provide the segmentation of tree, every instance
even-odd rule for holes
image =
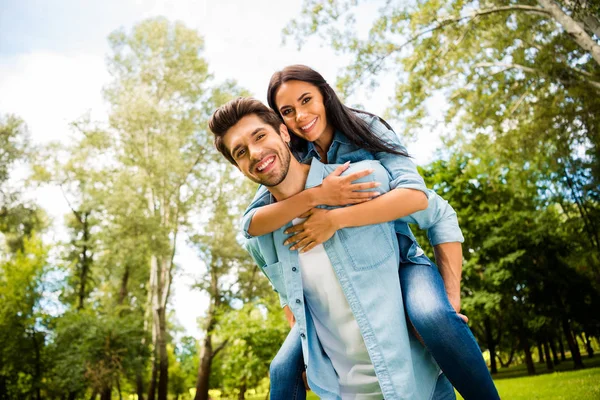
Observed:
[[[191,211],[201,208],[209,175],[212,144],[206,128],[208,117],[216,105],[219,96],[225,91],[234,91],[235,83],[227,82],[220,88],[209,88],[208,83],[211,78],[206,61],[202,58],[203,40],[197,33],[179,23],[171,24],[161,18],[144,21],[135,26],[130,34],[121,30],[110,35],[111,53],[109,60],[109,71],[115,80],[105,88],[105,96],[111,105],[110,130],[113,135],[115,156],[129,182],[135,182],[138,199],[143,201],[148,230],[144,232],[149,241],[149,308],[152,316],[152,337],[157,359],[150,383],[149,398],[154,399],[154,377],[158,375],[158,399],[166,399],[168,386],[167,317],[166,311],[174,269],[173,260],[179,238],[186,228]]]
[[[389,114],[396,118],[406,135],[426,134],[438,123],[431,114],[433,96],[442,96],[445,100],[441,108],[448,137],[459,142],[470,141],[477,133],[486,132],[513,158],[517,157],[541,171],[551,183],[547,187],[549,200],[563,204],[569,223],[588,237],[586,263],[596,267],[596,280],[600,282],[600,237],[598,197],[600,182],[600,95],[600,46],[598,42],[598,6],[596,2],[580,1],[463,1],[440,2],[436,0],[417,2],[386,1],[365,39],[356,32],[355,22],[360,19],[358,1],[321,2],[306,0],[300,17],[289,24],[285,35],[295,37],[301,45],[311,34],[320,34],[338,51],[352,55],[352,61],[338,81],[338,88],[346,95],[362,85],[376,85],[381,74],[390,73],[397,83]]]
[[[44,320],[44,316],[39,308],[42,297],[44,276],[48,271],[47,260],[47,249],[36,235],[33,234],[23,239],[23,248],[19,250],[8,260],[0,260],[0,328],[0,399],[28,398],[40,400],[43,384],[42,375],[46,366],[44,361],[45,331],[40,327]]]

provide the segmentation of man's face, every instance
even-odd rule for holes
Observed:
[[[223,139],[223,143],[230,153],[242,173],[254,182],[270,187],[280,184],[286,177],[289,169],[291,156],[289,148],[286,144],[290,139],[285,125],[281,124],[280,132],[276,132],[272,127],[261,120],[258,116],[252,114],[244,117],[236,124],[228,130]]]

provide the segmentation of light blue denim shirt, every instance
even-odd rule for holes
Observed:
[[[335,131],[333,141],[327,154],[327,162],[333,164],[342,164],[348,161],[352,163],[364,160],[378,160],[385,168],[391,176],[390,188],[409,188],[423,191],[428,197],[428,208],[397,220],[397,232],[409,237],[414,243],[412,253],[420,252],[412,233],[405,223],[416,224],[422,229],[426,230],[430,243],[434,246],[438,244],[449,242],[463,242],[464,238],[459,227],[456,213],[447,201],[425,186],[423,179],[419,174],[411,158],[383,152],[372,153],[354,144],[340,131]],[[395,146],[400,149],[405,150],[395,132],[387,128],[378,118],[367,114],[357,113],[358,116],[368,123],[371,132],[386,142]],[[264,187],[260,187],[250,205],[245,212],[242,222],[244,234],[248,238],[252,237],[248,232],[249,226],[256,209],[266,204],[268,192]],[[313,157],[322,160],[313,143],[309,141],[307,153],[302,155],[301,161],[305,162]]]
[[[397,239],[392,222],[342,229],[323,244],[363,337],[385,399],[389,400],[404,399],[431,399],[440,370],[431,356],[407,329],[400,284],[398,275],[399,255]],[[283,245],[286,236],[283,232],[291,223],[275,232],[247,240],[245,246],[278,293],[282,305],[288,305],[294,314],[299,330],[308,381],[311,388],[321,399],[341,399],[337,376],[330,360],[322,348],[304,298],[298,253]],[[376,180],[382,184],[378,189],[383,193],[390,190],[390,178],[386,170],[377,161],[364,161],[351,165],[346,174],[369,168],[375,169],[374,173],[359,180],[365,182]],[[312,162],[305,188],[310,188],[321,184],[324,178],[335,169],[336,165],[324,165],[315,158]],[[275,202],[269,193],[268,203]]]

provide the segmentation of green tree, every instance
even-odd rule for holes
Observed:
[[[157,359],[150,383],[149,398],[154,399],[154,385],[158,374],[158,399],[166,399],[168,386],[167,319],[166,311],[174,269],[173,261],[178,240],[187,223],[189,213],[201,204],[208,170],[207,163],[212,145],[206,130],[206,122],[214,104],[213,90],[208,85],[210,77],[207,63],[201,56],[204,44],[197,32],[187,28],[180,23],[171,24],[163,18],[141,21],[129,34],[121,30],[110,35],[111,52],[109,59],[109,71],[113,77],[113,82],[106,87],[105,95],[110,104],[110,131],[113,135],[115,159],[119,162],[128,182],[137,183],[136,194],[144,203],[144,213],[148,223],[145,233],[149,240],[149,309],[152,317],[152,337]]]

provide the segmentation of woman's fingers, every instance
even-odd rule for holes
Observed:
[[[304,223],[300,223],[289,228],[284,231],[285,234],[295,234],[304,230]]]
[[[352,184],[349,186],[350,190],[355,191],[370,189],[379,187],[381,184],[378,182],[368,182],[364,183],[356,183]]]
[[[306,237],[304,238],[295,244],[290,248],[291,251],[299,249],[298,250],[302,249],[312,242],[314,241],[310,238]]]
[[[336,176],[340,176],[349,166],[350,165],[350,161],[347,162],[337,167],[331,174],[332,175]]]
[[[348,182],[352,182],[360,178],[370,175],[375,170],[371,169],[368,169],[356,172],[355,172],[344,177],[344,179]]]
[[[318,243],[312,242],[305,247],[301,250],[302,253],[307,252],[313,249],[317,244]]]
[[[299,233],[293,235],[288,238],[284,241],[284,245],[290,245],[297,244],[297,243],[305,238],[306,238],[307,234],[303,232],[299,232]]]

